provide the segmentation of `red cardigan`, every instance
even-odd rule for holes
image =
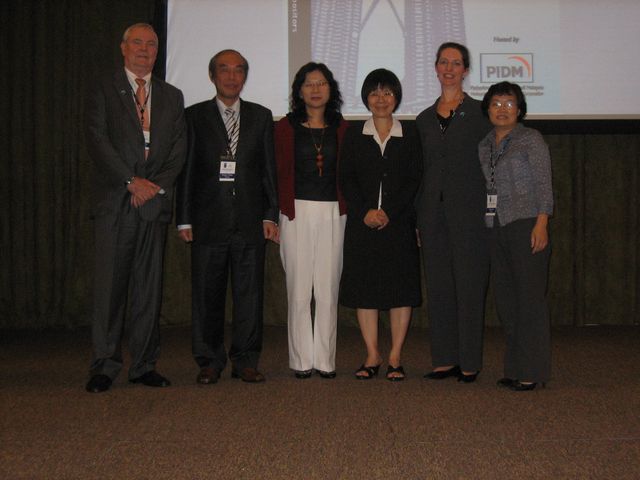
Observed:
[[[295,217],[295,208],[294,204],[295,196],[295,165],[294,150],[295,146],[294,137],[294,130],[290,123],[289,119],[285,116],[276,123],[274,134],[275,150],[277,167],[279,207],[282,213],[288,217],[291,222]],[[348,127],[348,123],[343,119],[341,119],[337,129],[337,143],[338,147],[337,158],[339,161],[339,150],[345,133]],[[346,203],[336,180],[338,202],[340,215],[346,214]]]

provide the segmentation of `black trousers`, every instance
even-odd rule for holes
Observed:
[[[484,315],[486,296],[489,280],[489,263],[490,259],[487,229],[483,226],[474,229],[450,228],[441,209],[438,220],[427,229],[421,230],[421,236],[427,292],[427,310],[430,326],[432,363],[434,367],[459,364],[462,370],[471,372],[482,370]]]
[[[492,268],[497,312],[504,327],[506,338],[506,348],[504,362],[504,377],[529,382],[548,382],[550,375],[551,363],[550,324],[546,294],[550,253],[550,244],[541,252],[532,255],[530,240],[532,230],[536,222],[535,217],[515,221],[504,226],[495,226],[492,230]]]
[[[159,222],[149,222],[141,219],[136,209],[130,208],[118,214],[101,215],[95,219],[96,246],[92,335],[94,355],[90,370],[91,375],[103,374],[115,379],[123,365],[121,345],[128,296],[131,292],[130,321],[126,327],[128,334],[128,343],[131,360],[128,376],[132,380],[154,369],[159,353],[159,319],[162,295],[163,255],[167,224]]]
[[[256,368],[262,346],[263,318],[263,293],[265,242],[257,244],[247,243],[237,234],[233,234],[228,242],[211,245],[205,245],[195,242],[192,246],[192,353],[199,367],[213,367],[223,371],[227,361],[227,354],[224,343],[225,307],[227,287],[227,280],[230,273],[233,305],[232,314],[232,335],[230,348],[228,353],[234,372],[249,367]]]

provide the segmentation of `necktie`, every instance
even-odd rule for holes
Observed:
[[[229,147],[231,154],[235,156],[238,140],[239,133],[238,122],[236,117],[236,113],[233,109],[229,107],[225,109],[225,125],[228,135]]]
[[[138,112],[141,126],[144,132],[148,132],[145,135],[145,159],[148,157],[149,153],[148,141],[150,128],[149,119],[149,113],[147,110],[148,97],[145,88],[146,81],[141,78],[136,78],[135,81],[137,83],[138,87],[136,91],[136,108]]]
[[[139,115],[141,123],[143,130],[149,130],[149,116],[147,111],[147,103],[148,99],[145,88],[146,81],[140,78],[136,78],[135,81],[137,83],[138,87],[136,91],[136,105]]]

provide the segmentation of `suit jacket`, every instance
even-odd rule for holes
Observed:
[[[421,230],[428,230],[437,222],[438,210],[442,206],[449,226],[457,230],[484,228],[484,215],[486,204],[486,194],[484,177],[481,170],[478,154],[478,144],[492,128],[490,122],[483,115],[480,108],[480,102],[465,95],[465,99],[459,107],[446,132],[442,134],[437,116],[437,101],[416,117],[416,125],[422,145],[424,165],[422,182],[416,201],[418,224]]]
[[[184,118],[184,105],[182,92],[171,85],[153,76],[151,80],[151,99],[150,150],[146,160],[144,153],[144,138],[133,96],[125,71],[122,67],[112,76],[107,77],[93,85],[89,92],[85,114],[87,147],[96,168],[96,182],[93,188],[94,200],[94,215],[98,216],[133,208],[130,204],[130,196],[125,181],[132,176],[143,177],[159,185],[167,193],[158,195],[139,208],[145,219],[169,222],[171,218],[173,199],[173,185],[184,164],[186,152],[186,128]]]
[[[188,137],[188,149],[186,165],[177,183],[176,224],[192,224],[194,242],[206,244],[223,243],[228,241],[232,233],[239,232],[248,243],[264,242],[263,219],[277,222],[278,214],[276,169],[274,154],[272,113],[267,109],[257,104],[240,100],[240,129],[235,158],[236,165],[234,182],[220,182],[220,157],[225,153],[228,143],[227,133],[215,99],[193,105],[186,110]]]
[[[352,222],[365,231],[371,230],[362,222],[369,210],[378,208],[380,183],[382,182],[382,207],[391,222],[409,222],[415,228],[415,215],[413,202],[421,177],[422,162],[419,142],[414,126],[407,122],[402,122],[402,137],[389,137],[383,156],[379,146],[372,135],[362,134],[362,125],[353,125],[347,130],[341,152],[341,168],[339,174],[339,183],[346,199],[347,207],[348,223]]]

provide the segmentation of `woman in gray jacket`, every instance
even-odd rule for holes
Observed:
[[[497,310],[505,329],[506,343],[504,377],[498,381],[498,385],[517,391],[532,390],[548,381],[550,374],[550,328],[546,294],[550,249],[547,223],[553,209],[553,199],[549,150],[540,132],[523,126],[521,122],[526,114],[526,102],[521,89],[517,84],[502,82],[491,86],[484,97],[482,104],[482,112],[488,116],[494,128],[479,144],[479,156],[487,187],[486,224],[491,230],[491,257]]]
[[[477,151],[478,143],[491,129],[491,124],[481,113],[480,103],[463,91],[464,78],[469,74],[470,55],[466,46],[448,41],[440,46],[436,54],[435,70],[442,89],[440,97],[417,117],[416,123],[423,151],[423,169],[422,182],[416,200],[417,224],[422,246],[427,296],[427,310],[430,326],[432,371],[423,376],[429,380],[441,380],[457,377],[459,382],[470,383],[475,381],[482,367],[484,314],[486,293],[489,279],[489,252],[487,239],[488,233],[483,223],[485,182],[478,160]]]

